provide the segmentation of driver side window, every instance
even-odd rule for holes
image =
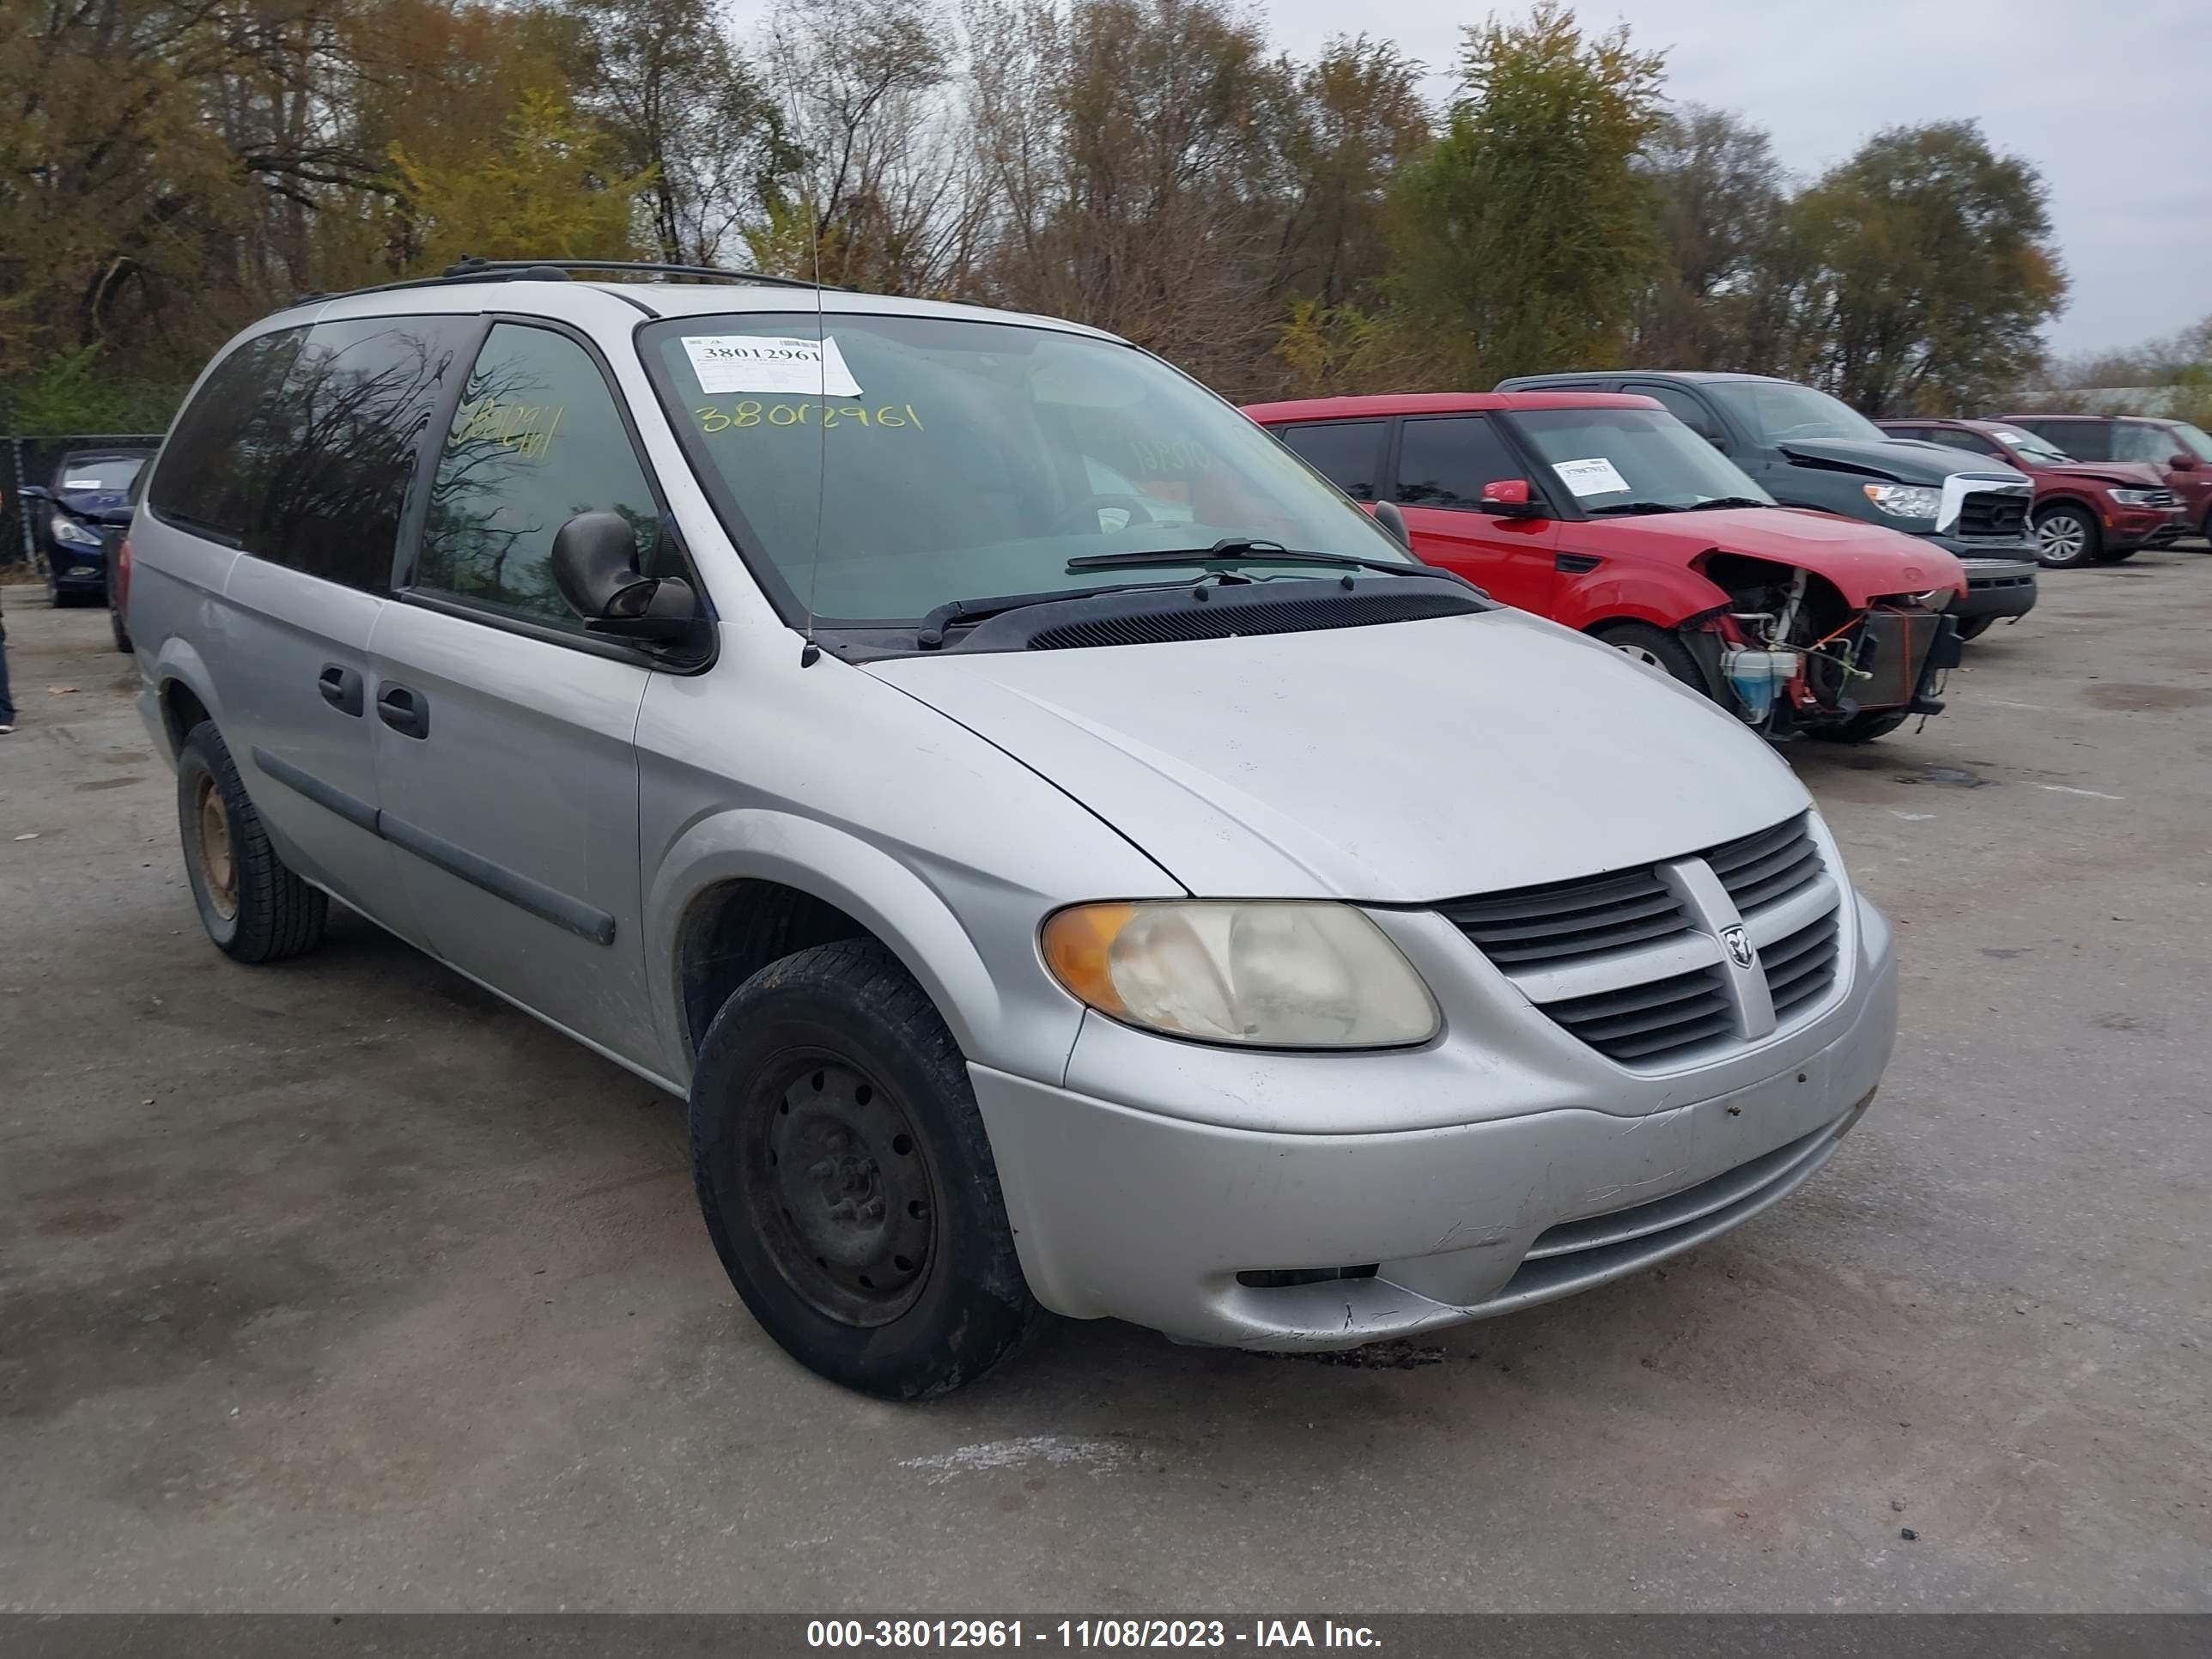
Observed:
[[[658,508],[610,387],[593,358],[576,341],[550,329],[501,322],[490,330],[469,378],[441,456],[414,576],[415,587],[522,619],[581,631],[582,623],[554,583],[550,562],[553,538],[568,518],[585,512],[614,511],[629,520],[637,538],[640,569],[653,574],[661,538]]]

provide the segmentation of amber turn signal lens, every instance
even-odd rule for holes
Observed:
[[[1045,923],[1041,938],[1048,968],[1072,994],[1091,1006],[1118,1018],[1126,1013],[1123,1000],[1112,981],[1109,958],[1113,944],[1133,915],[1133,907],[1126,903],[1101,903],[1079,906],[1055,913]]]

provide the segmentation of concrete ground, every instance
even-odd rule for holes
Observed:
[[[844,1395],[787,1361],[736,1305],[694,1212],[677,1106],[356,920],[294,966],[239,968],[203,939],[179,872],[169,776],[147,745],[100,613],[7,606],[21,730],[0,742],[0,1607],[1145,1612],[1621,1609],[2212,1609],[2212,1025],[2203,1016],[2212,934],[2212,556],[2182,550],[2049,579],[2042,610],[1972,648],[1948,715],[1863,750],[1794,752],[1866,886],[1900,924],[1905,1031],[1883,1097],[1826,1171],[1787,1203],[1696,1254],[1601,1292],[1455,1333],[1395,1368],[1190,1350],[1115,1324],[1062,1325],[1013,1372],[930,1407],[899,1408]]]

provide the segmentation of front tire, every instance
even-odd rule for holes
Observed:
[[[2033,520],[2039,562],[2048,568],[2075,568],[2095,562],[2100,555],[2101,532],[2093,515],[2080,507],[2061,503],[2046,509]]]
[[[285,866],[270,844],[226,745],[212,721],[202,721],[189,733],[180,751],[177,775],[179,818],[187,874],[196,905],[210,940],[235,960],[258,964],[303,954],[320,942],[327,921],[327,897]]]
[[[960,1048],[927,997],[887,949],[857,939],[809,948],[761,969],[732,994],[702,1042],[690,1113],[695,1183],[712,1243],[741,1299],[765,1331],[803,1364],[842,1386],[888,1399],[913,1400],[948,1392],[982,1375],[1018,1350],[1043,1320],[1020,1270],[991,1152]]]
[[[1985,616],[1962,620],[1958,624],[1959,637],[1963,641],[1972,641],[1984,635],[1993,628],[1999,618],[1992,616]]]

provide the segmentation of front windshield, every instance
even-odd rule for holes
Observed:
[[[1833,396],[1807,386],[1780,380],[1710,381],[1701,387],[1737,416],[1760,443],[1776,443],[1793,439],[1883,441],[1891,438],[1872,422]]]
[[[1517,412],[1512,418],[1524,437],[1552,469],[1562,487],[1592,514],[1650,507],[1690,509],[1717,500],[1771,504],[1772,498],[1735,465],[1669,412],[1657,410],[1601,407]]]
[[[2193,423],[2174,422],[2168,428],[2199,459],[2212,460],[2212,437]]]
[[[120,492],[127,489],[143,465],[143,457],[103,456],[64,461],[61,487],[64,492]]]
[[[785,613],[861,626],[909,625],[948,601],[1194,578],[1202,567],[1069,571],[1070,560],[1103,554],[1209,550],[1225,538],[1261,540],[1296,550],[1412,564],[1406,550],[1274,438],[1188,378],[1128,345],[1066,331],[991,321],[812,312],[728,314],[670,319],[642,331],[643,353],[666,408],[725,525]],[[1314,569],[1240,556],[1240,574],[1311,578]]]
[[[2045,439],[2023,429],[2007,427],[1994,429],[1993,436],[2013,452],[2026,459],[2037,464],[2067,463],[2074,458]]]

